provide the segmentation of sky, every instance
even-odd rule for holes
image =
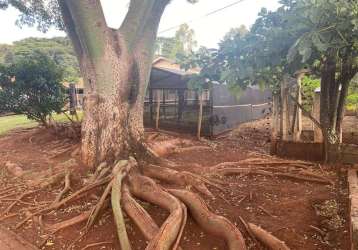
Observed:
[[[199,46],[216,47],[218,43],[231,28],[238,27],[243,24],[249,27],[254,23],[261,8],[265,7],[270,10],[274,10],[279,7],[278,0],[243,0],[239,3],[207,17],[204,17],[206,14],[219,9],[238,1],[236,0],[200,0],[195,4],[191,4],[184,0],[173,0],[166,9],[162,18],[159,29],[159,36],[174,36],[176,29],[166,32],[160,32],[169,28],[174,27],[183,23],[188,23],[191,28],[195,30],[195,37]],[[15,25],[18,13],[16,9],[10,8],[5,11],[0,10],[0,43],[6,43],[10,44],[15,41],[28,37],[45,37],[64,36],[66,33],[52,29],[45,34],[38,31],[34,28],[26,27],[20,28]],[[128,6],[128,0],[101,0],[102,5],[108,26],[115,28],[119,27],[126,13]]]

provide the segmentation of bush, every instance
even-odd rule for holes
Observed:
[[[347,96],[346,105],[348,110],[356,110],[358,107],[358,93],[353,93]]]
[[[49,57],[42,53],[36,52],[25,58],[23,58],[8,66],[4,65],[0,66],[0,112],[10,112],[18,114],[25,114],[28,118],[41,123],[47,127],[49,116],[54,112],[61,113],[66,101],[65,90],[61,83],[63,76],[63,70],[52,61]]]

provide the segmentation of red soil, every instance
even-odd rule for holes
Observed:
[[[325,185],[285,179],[278,177],[267,177],[255,175],[249,175],[241,177],[235,176],[229,176],[222,179],[230,188],[226,193],[210,187],[216,198],[212,199],[204,197],[211,210],[228,218],[237,225],[243,233],[249,249],[265,249],[261,244],[252,240],[239,220],[240,215],[245,221],[259,225],[283,241],[292,249],[349,249],[348,206],[348,198],[346,180],[346,170],[342,167],[334,167],[322,166],[322,174],[330,177],[335,183],[334,187]],[[71,150],[57,155],[63,148],[69,148],[77,143],[62,138],[58,138],[52,134],[41,129],[36,128],[16,131],[0,137],[0,190],[16,185],[21,181],[10,175],[5,169],[5,162],[9,161],[17,163],[27,171],[36,171],[48,168],[71,158]],[[196,145],[210,145],[212,149],[175,153],[166,158],[181,165],[178,169],[201,173],[206,170],[202,166],[208,167],[222,162],[235,161],[252,157],[261,157],[254,153],[266,153],[269,147],[268,133],[266,121],[262,121],[246,125],[222,138],[211,141],[192,142]],[[0,224],[14,230],[18,234],[33,244],[38,246],[42,244],[44,249],[66,249],[78,236],[85,223],[67,228],[53,235],[40,228],[38,223],[31,222],[17,230],[13,229],[15,224],[21,220],[20,215],[24,218],[21,210],[29,207],[28,204],[19,204],[14,207],[9,214],[16,213],[17,215],[1,221],[2,213],[12,202],[0,199]],[[87,249],[120,249],[117,238],[111,210],[107,209],[103,216],[83,239],[74,245],[72,249],[81,249],[92,243],[104,242],[103,245],[93,247]],[[184,249],[202,250],[207,249],[226,249],[223,240],[206,234],[193,220],[189,219],[180,245]],[[50,224],[67,219],[91,208],[96,201],[96,196],[101,196],[101,190],[97,190],[83,199],[72,203],[56,212],[46,215],[43,219],[45,224]],[[58,185],[52,188],[38,192],[23,199],[28,203],[53,200],[61,189],[63,185]],[[147,244],[144,238],[134,224],[128,218],[127,229],[134,249],[143,250]],[[88,176],[91,171],[78,162],[78,166],[72,180],[72,186],[73,190],[82,185],[83,178]],[[158,224],[164,221],[168,214],[158,207],[143,202],[141,203],[153,217]],[[323,216],[318,207],[327,201],[337,212],[335,216]],[[193,141],[195,139],[188,136],[182,136]],[[78,160],[78,155],[74,156]],[[243,197],[247,197],[240,202]]]

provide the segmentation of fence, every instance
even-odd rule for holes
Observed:
[[[270,114],[271,110],[271,103],[264,103],[255,105],[251,104],[239,105],[217,106],[213,106],[212,126],[213,126],[212,132],[214,136],[232,129],[237,127],[240,124],[251,121],[260,119],[265,117],[265,116]]]

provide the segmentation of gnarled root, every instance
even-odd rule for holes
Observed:
[[[122,193],[122,204],[124,209],[127,214],[134,222],[138,227],[144,236],[148,241],[152,240],[159,230],[158,226],[151,217],[141,205],[131,196],[128,185],[124,184],[123,186]]]
[[[230,221],[223,217],[210,212],[205,203],[199,196],[189,191],[181,190],[177,190],[171,189],[167,191],[173,195],[181,200],[188,207],[190,212],[192,216],[203,229],[212,234],[221,237],[225,239],[228,246],[230,250],[242,250],[246,249],[244,239],[241,233]]]
[[[270,233],[259,227],[251,223],[248,223],[249,230],[253,233],[255,237],[259,240],[266,246],[273,250],[290,250],[288,246],[282,241],[277,238]]]
[[[184,221],[185,215],[185,210],[184,212],[180,201],[176,198],[168,193],[162,190],[153,180],[147,177],[138,175],[129,175],[130,187],[130,191],[137,197],[144,200],[157,205],[169,211],[170,215],[169,216],[160,228],[159,231],[153,239],[151,240],[146,249],[148,250],[161,249],[166,250],[172,249],[178,242],[182,226],[186,222]]]
[[[209,184],[218,188],[221,190],[223,189],[220,186],[202,177],[189,172],[184,171],[180,172],[172,169],[151,165],[143,169],[143,172],[146,176],[170,183],[187,186],[192,186],[198,191],[203,194],[213,197],[213,195],[209,189],[207,188],[205,184]]]
[[[119,162],[114,168],[113,171],[114,176],[112,188],[111,199],[112,207],[115,223],[117,228],[117,232],[121,247],[122,250],[132,250],[131,246],[126,230],[125,223],[121,207],[121,201],[122,179],[126,176],[127,172],[125,170],[126,165],[131,165],[126,161]]]

